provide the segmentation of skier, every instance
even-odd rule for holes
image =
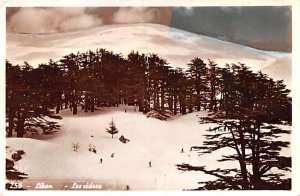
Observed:
[[[73,143],[73,149],[76,153],[78,151],[80,146],[79,147],[79,143]]]
[[[184,153],[184,149],[182,147],[181,153]]]
[[[130,190],[129,185],[127,185],[126,188],[126,190]]]
[[[114,157],[114,153],[112,153],[111,155],[112,159]]]
[[[96,154],[97,154],[96,151],[96,149],[94,145],[93,144],[92,152]]]
[[[150,168],[152,165],[150,160],[149,165]]]
[[[102,160],[103,161],[101,157],[100,159],[100,164],[102,164]]]

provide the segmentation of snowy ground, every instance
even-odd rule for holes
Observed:
[[[78,115],[72,115],[70,110],[65,110],[60,113],[63,117],[61,130],[51,136],[38,136],[34,139],[26,138],[7,138],[7,145],[11,151],[22,149],[26,152],[25,157],[16,164],[19,170],[28,174],[30,178],[26,181],[57,181],[59,187],[64,181],[97,181],[102,183],[104,189],[125,189],[128,184],[132,190],[174,190],[193,189],[198,187],[197,182],[214,178],[200,172],[182,172],[178,170],[175,165],[182,163],[188,163],[194,165],[205,165],[209,169],[214,169],[218,167],[238,167],[237,162],[221,163],[215,162],[225,151],[219,151],[212,154],[202,156],[198,156],[197,152],[189,152],[190,146],[200,146],[204,138],[202,135],[211,124],[201,125],[198,122],[199,116],[203,116],[208,115],[204,112],[197,112],[182,116],[178,116],[168,121],[162,121],[152,118],[148,118],[140,112],[135,112],[132,106],[119,106],[121,107],[102,108],[93,113],[85,113],[80,110]],[[113,137],[105,131],[108,126],[112,118],[120,132]],[[78,142],[80,147],[78,152],[72,151],[72,142]],[[121,143],[118,138],[123,135],[131,141],[125,144]],[[95,145],[97,150],[97,154],[88,151],[89,144]],[[291,151],[287,149],[283,153],[288,155]],[[153,163],[151,169],[148,164],[149,160]],[[103,164],[99,163],[100,158],[103,158]],[[183,147],[185,153],[180,153]],[[114,158],[110,157],[113,152]]]

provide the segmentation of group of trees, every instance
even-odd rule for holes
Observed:
[[[51,75],[57,75],[55,68],[48,70],[42,64],[38,69],[34,69],[26,63],[21,66],[14,66],[6,60],[6,120],[7,136],[10,137],[13,135],[13,131],[17,132],[17,137],[23,137],[24,133],[27,132],[35,133],[39,130],[42,130],[44,134],[49,134],[55,131],[59,127],[55,121],[50,120],[51,118],[60,119],[51,109],[54,104],[57,97],[56,92],[52,90],[59,87],[58,81],[50,79]]]
[[[221,148],[233,148],[237,154],[225,156],[220,161],[237,160],[241,168],[230,170],[220,169],[207,171],[204,167],[196,167],[186,164],[177,165],[180,170],[199,170],[220,178],[215,181],[206,182],[202,189],[228,188],[233,189],[265,189],[277,187],[287,189],[290,185],[290,180],[281,180],[279,175],[273,175],[269,172],[271,168],[276,167],[282,170],[288,170],[292,164],[290,158],[279,155],[280,148],[288,146],[288,142],[274,140],[277,136],[288,132],[272,125],[286,123],[291,124],[291,116],[292,106],[288,91],[282,80],[276,81],[261,72],[254,72],[244,64],[228,64],[224,67],[220,67],[210,59],[206,62],[197,57],[191,60],[187,69],[174,68],[168,65],[167,61],[154,54],[142,54],[133,51],[126,57],[101,48],[97,50],[74,54],[72,53],[55,62],[51,60],[34,68],[25,62],[24,65],[13,65],[6,60],[6,104],[7,136],[12,137],[13,131],[17,131],[17,137],[23,137],[25,132],[35,132],[40,129],[45,133],[51,133],[58,128],[57,123],[48,119],[54,118],[59,119],[58,113],[63,109],[70,108],[75,115],[80,104],[84,112],[95,111],[95,106],[117,106],[121,104],[137,105],[140,112],[146,113],[156,111],[160,113],[186,114],[194,111],[207,110],[213,114],[209,117],[201,119],[201,123],[213,122],[216,126],[208,130],[207,139],[201,147],[194,147],[202,153],[210,153]],[[113,121],[108,132],[113,135],[115,131]]]
[[[70,108],[75,115],[79,104],[85,112],[93,112],[96,106],[117,106],[121,103],[137,105],[140,112],[146,113],[152,110],[163,113],[167,110],[175,115],[179,113],[184,114],[195,111],[208,110],[216,112],[222,110],[229,114],[235,112],[236,105],[243,107],[252,104],[262,96],[277,97],[274,104],[269,104],[267,109],[271,110],[289,121],[290,103],[286,98],[289,93],[282,81],[275,81],[262,73],[253,73],[249,68],[242,64],[227,65],[224,69],[219,67],[210,59],[207,64],[199,57],[192,59],[186,70],[169,67],[167,61],[154,54],[141,54],[137,52],[132,52],[125,58],[121,55],[102,49],[74,54],[72,53],[55,62],[51,60],[47,63],[40,64],[36,69],[25,62],[24,65],[13,65],[7,60],[6,67],[7,128],[8,136],[12,136],[12,131],[16,130],[18,137],[22,137],[25,131],[36,131],[38,127],[46,133],[50,133],[57,128],[57,124],[48,120],[44,117],[59,118],[52,110],[54,108],[57,115],[61,109]],[[278,104],[285,104],[285,108],[277,107]],[[258,94],[254,95],[249,89]],[[260,107],[259,103],[254,107]]]

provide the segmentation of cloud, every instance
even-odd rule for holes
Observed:
[[[160,13],[154,8],[138,8],[126,7],[122,7],[114,14],[113,18],[113,22],[118,23],[151,23],[157,21],[157,20],[160,16]]]
[[[44,8],[42,7],[30,7],[26,8],[22,7],[17,7],[15,8],[6,8],[7,26],[7,31],[10,32],[33,33],[55,33],[73,31],[96,27],[101,25],[118,24],[143,23],[155,23],[169,25],[172,14],[172,7],[159,7],[155,8],[143,7],[81,7],[67,8],[59,7],[61,8],[49,7]]]
[[[54,33],[63,32],[74,31],[82,29],[91,28],[102,25],[103,23],[102,18],[95,15],[90,14],[86,12],[86,8],[21,8],[11,16],[10,16],[7,22],[7,30],[10,31],[26,33]]]

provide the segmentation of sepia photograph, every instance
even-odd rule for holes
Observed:
[[[292,190],[292,156],[291,151],[292,111],[292,25],[292,6],[187,6],[159,6],[136,7],[132,6],[88,7],[6,7],[5,116],[6,139],[5,184],[6,191],[26,190],[103,191],[156,191],[251,190]]]

